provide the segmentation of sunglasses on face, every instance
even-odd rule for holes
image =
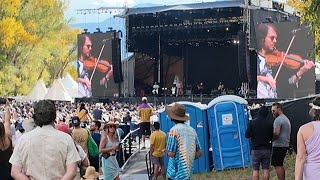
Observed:
[[[110,126],[108,127],[110,128],[115,128],[117,127],[112,125]]]

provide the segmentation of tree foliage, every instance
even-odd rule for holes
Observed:
[[[288,4],[294,8],[295,8],[296,11],[301,13],[301,18],[302,22],[304,22],[308,23],[311,27],[312,31],[315,32],[316,44],[316,54],[319,59],[320,55],[320,0],[289,0],[288,3]]]
[[[0,3],[0,96],[15,95],[26,95],[31,89],[38,78],[44,78],[45,82],[49,84],[56,78],[61,77],[68,69],[73,75],[75,70],[70,62],[76,57],[76,36],[80,30],[70,28],[67,22],[64,18],[64,10],[69,2],[62,0],[1,0]]]

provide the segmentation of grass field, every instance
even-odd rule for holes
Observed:
[[[213,171],[209,173],[204,173],[194,174],[192,178],[192,180],[250,180],[251,178],[252,169],[251,168],[248,168],[244,169],[238,169],[221,171],[217,172]],[[285,159],[285,163],[284,167],[286,168],[286,179],[290,180],[294,179],[294,175],[295,157],[296,156],[294,153],[291,155],[287,155]],[[276,174],[272,166],[270,169],[270,180],[277,180]],[[260,171],[260,179],[262,179],[262,171]]]

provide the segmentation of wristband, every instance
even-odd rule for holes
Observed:
[[[299,79],[300,79],[302,78],[298,76],[296,72],[295,76]]]

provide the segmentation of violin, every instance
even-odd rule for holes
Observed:
[[[89,59],[84,61],[84,66],[86,70],[93,70],[95,66],[96,66],[97,69],[101,72],[107,72],[109,71],[111,67],[110,63],[106,60],[99,60],[98,65],[97,62],[97,58],[91,57]],[[96,65],[97,64],[97,67]]]
[[[296,69],[300,68],[301,65],[304,64],[304,60],[301,57],[301,56],[293,54],[288,54],[285,59],[283,65],[290,69]],[[268,54],[265,56],[266,62],[269,66],[279,66],[281,63],[284,57],[285,53],[278,50],[274,50],[272,53]]]

